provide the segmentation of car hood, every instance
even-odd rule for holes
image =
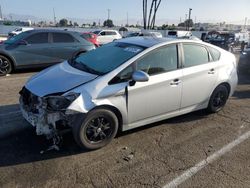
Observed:
[[[67,61],[64,62],[59,64],[58,64],[44,70],[30,78],[26,84],[25,85],[26,88],[34,94],[41,97],[45,96],[50,94],[61,93],[68,91],[73,88],[95,79],[98,76],[76,69],[69,65]]]

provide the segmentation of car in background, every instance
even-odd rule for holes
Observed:
[[[192,36],[192,32],[190,31],[184,31],[174,30],[170,30],[172,31],[168,31],[168,33],[167,37],[170,38],[178,38],[191,37]]]
[[[35,28],[25,27],[19,27],[21,28],[16,28],[15,30],[8,33],[8,37],[11,37],[19,34],[26,31],[32,30]]]
[[[85,32],[81,34],[82,37],[92,43],[97,47],[101,46],[100,45],[98,40],[97,39],[97,35],[91,32]]]
[[[238,78],[237,76],[236,59],[234,55],[222,49],[210,44],[194,40],[145,37],[132,37],[123,39],[107,44],[73,59],[49,68],[37,74],[26,83],[20,93],[20,107],[24,118],[34,126],[38,135],[45,135],[48,139],[54,137],[58,138],[61,133],[71,129],[74,137],[79,146],[86,149],[98,149],[110,143],[119,130],[124,131],[162,120],[202,109],[206,109],[213,113],[220,111],[225,105],[228,99],[233,93],[237,85]]]
[[[97,39],[100,44],[101,45],[109,43],[122,38],[122,37],[119,33],[118,31],[114,30],[97,30],[93,32],[93,33],[97,35]]]
[[[80,33],[60,30],[30,30],[19,34],[12,37],[0,44],[0,75],[5,75],[10,73],[15,69],[48,66],[72,58],[74,55],[86,52],[90,50],[95,49],[95,46],[81,37]]]
[[[130,33],[124,37],[126,38],[130,37],[145,36],[149,37],[162,38],[163,37],[161,33],[159,32],[146,31],[143,31],[139,32],[134,32]]]

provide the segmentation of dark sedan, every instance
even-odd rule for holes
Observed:
[[[81,37],[80,33],[68,31],[60,30],[30,30],[32,31],[27,31],[10,38],[0,45],[0,75],[5,75],[9,73],[16,69],[47,66],[56,63],[58,63],[71,58],[75,55],[94,49],[95,49],[95,46]]]

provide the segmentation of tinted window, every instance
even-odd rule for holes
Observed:
[[[209,55],[205,47],[193,44],[183,44],[184,54],[185,63],[184,65],[185,67],[189,67],[197,65],[200,65],[209,62]]]
[[[106,34],[106,32],[101,32],[100,35],[105,36]]]
[[[106,31],[106,35],[116,35],[116,32],[110,31]]]
[[[176,45],[173,45],[158,49],[145,56],[137,62],[137,70],[141,70],[151,75],[157,74],[169,71],[176,70],[178,66],[177,51],[177,47]]]
[[[48,43],[48,33],[36,33],[38,34],[34,34],[26,38],[25,41],[26,41],[30,44],[37,44]]]
[[[53,33],[53,42],[56,43],[71,43],[75,42],[74,38],[69,34],[65,33]]]
[[[214,48],[210,47],[208,47],[210,52],[212,56],[214,61],[218,61],[220,58],[220,52]]]

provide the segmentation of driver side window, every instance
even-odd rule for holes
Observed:
[[[148,54],[143,57],[137,61],[137,70],[140,70],[145,72],[150,75],[154,75],[175,70],[178,68],[178,61],[177,46],[175,45],[168,45],[170,46],[165,46],[155,50]]]

